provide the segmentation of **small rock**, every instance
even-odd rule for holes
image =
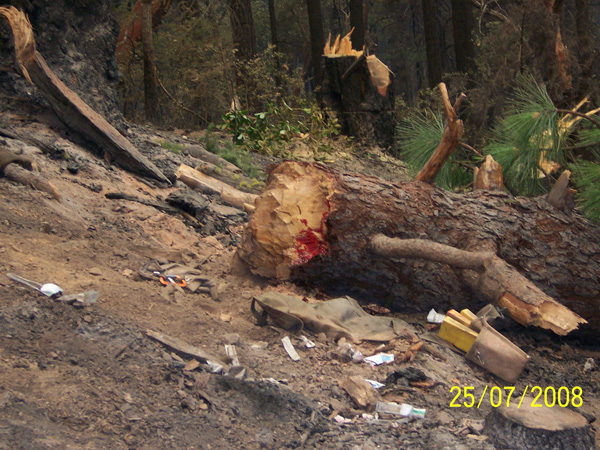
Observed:
[[[265,449],[269,450],[273,449],[274,443],[274,439],[273,434],[270,430],[266,429],[261,429],[256,435],[257,441],[259,444],[261,449]]]
[[[221,314],[220,316],[220,320],[227,323],[231,322],[232,318],[230,315],[226,314]]]
[[[228,344],[233,345],[239,344],[240,340],[240,335],[236,333],[228,333],[230,334],[225,334],[223,337],[224,341]]]
[[[48,356],[53,359],[57,359],[59,356],[58,354],[54,352],[50,352]]]
[[[123,397],[124,401],[129,404],[133,403],[133,399],[130,393],[125,393]]]
[[[584,372],[592,371],[593,370],[597,368],[597,366],[594,359],[592,358],[588,358],[584,366]]]
[[[439,421],[441,425],[448,425],[454,421],[454,420],[451,415],[444,411],[441,411],[437,413],[437,418]]]
[[[123,276],[127,277],[131,277],[131,276],[133,273],[134,272],[130,269],[124,269],[122,273]]]
[[[92,321],[92,317],[90,315],[86,315],[83,317],[83,321],[87,323],[91,323]]]
[[[88,272],[92,275],[98,276],[102,275],[102,271],[97,267],[94,267],[88,270]]]
[[[323,332],[321,332],[317,334],[316,339],[321,342],[327,341],[327,337],[325,333]]]

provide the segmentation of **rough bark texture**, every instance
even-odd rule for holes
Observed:
[[[371,301],[388,302],[398,309],[426,310],[433,306],[441,308],[483,306],[483,300],[474,295],[461,270],[449,266],[417,259],[391,259],[378,256],[369,251],[369,239],[378,232],[390,237],[427,239],[461,249],[493,251],[546,293],[589,321],[590,327],[600,331],[600,229],[577,213],[567,216],[550,205],[542,198],[531,199],[511,196],[503,192],[479,191],[462,195],[451,193],[425,183],[390,183],[377,178],[336,172],[316,164],[285,162],[271,172],[264,192],[255,203],[256,211],[251,218],[239,253],[255,273],[265,276],[301,280],[324,288],[335,294],[344,293]]]
[[[442,60],[440,44],[437,27],[436,0],[422,0],[422,4],[424,28],[426,46],[429,87],[432,88],[438,85],[442,80]]]
[[[160,117],[159,113],[158,92],[158,78],[154,55],[153,37],[152,28],[152,0],[142,0],[142,37],[143,51],[144,73],[144,102],[146,119],[154,123],[158,122]]]
[[[308,16],[310,37],[310,43],[312,63],[314,74],[314,84],[315,90],[322,85],[323,73],[321,65],[321,58],[323,54],[323,49],[325,44],[322,13],[320,0],[306,0]]]
[[[342,127],[342,132],[356,137],[361,141],[378,143],[381,147],[387,147],[393,144],[396,122],[394,106],[394,95],[393,74],[389,73],[391,82],[383,96],[373,83],[367,64],[364,58],[345,79],[341,78],[357,60],[353,55],[331,58],[323,57],[325,71],[323,85],[323,106],[337,117]]]
[[[254,29],[254,25],[250,0],[228,0],[229,12],[234,44],[238,52],[238,56],[242,59],[249,60],[253,58],[256,53],[256,39]]]
[[[517,399],[511,400],[509,407],[492,408],[491,413],[486,417],[485,426],[483,433],[490,438],[497,448],[510,449],[550,449],[573,450],[588,450],[595,449],[593,431],[585,418],[580,414],[572,410],[555,406],[551,408],[545,407],[543,394],[534,404],[542,407],[532,407],[533,397],[524,397],[521,404]],[[562,401],[567,400],[563,392]],[[552,401],[551,393],[548,400]]]

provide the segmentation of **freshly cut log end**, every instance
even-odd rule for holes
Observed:
[[[524,397],[521,403],[516,399],[511,399],[509,407],[503,406],[494,409],[486,418],[483,434],[487,435],[497,448],[516,449],[541,449],[590,450],[596,448],[593,434],[590,426],[584,416],[572,410],[555,406],[551,408],[545,406],[542,395],[534,404],[534,399],[530,397]]]
[[[426,183],[391,183],[375,177],[335,171],[322,165],[297,162],[285,162],[272,169],[264,191],[255,201],[256,210],[245,230],[238,254],[255,274],[298,281],[318,286],[334,295],[349,295],[368,302],[389,303],[395,310],[426,312],[432,307],[444,309],[480,308],[492,298],[495,303],[507,292],[537,308],[538,313],[526,315],[535,320],[538,314],[555,315],[543,305],[547,299],[554,299],[581,316],[572,315],[565,330],[582,322],[581,317],[589,321],[588,330],[600,332],[600,228],[577,213],[567,216],[550,205],[542,198],[513,197],[501,191],[478,191],[465,194],[455,194]],[[490,251],[497,256],[490,259],[483,271],[418,258],[381,256],[372,251],[372,239],[379,233],[391,238],[427,240],[475,253]],[[519,274],[531,283],[516,291],[513,274]],[[512,272],[503,270],[497,259],[512,267]],[[482,274],[496,274],[482,278]]]
[[[260,196],[260,200],[254,204],[256,208],[245,230],[244,239],[238,253],[252,268],[253,272],[261,276],[285,279],[290,277],[291,269],[296,266],[305,264],[318,255],[328,254],[328,246],[325,236],[327,232],[326,223],[330,208],[330,199],[333,192],[332,180],[328,173],[317,166],[302,163],[288,164],[283,163],[271,172],[267,181],[269,188]]]

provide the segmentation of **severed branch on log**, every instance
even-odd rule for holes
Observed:
[[[504,187],[501,165],[495,161],[491,155],[487,155],[485,160],[481,167],[474,169],[474,179],[473,190],[498,190],[502,191]]]
[[[475,291],[492,303],[502,307],[506,307],[509,314],[514,320],[525,326],[531,325],[551,330],[559,335],[565,335],[576,329],[587,321],[547,295],[532,282],[519,273],[516,269],[491,252],[470,252],[427,240],[390,238],[378,233],[370,239],[370,248],[376,254],[390,258],[420,258],[449,265],[461,269],[469,269],[477,272],[476,278],[466,277]]]
[[[65,85],[48,66],[41,54],[37,52],[31,24],[23,12],[11,6],[0,8],[0,14],[9,24],[13,32],[16,57],[20,74],[39,89],[62,122],[91,142],[124,169],[171,184],[165,176],[150,160],[143,155],[122,135],[100,115],[86,104],[79,96]]]
[[[569,182],[571,173],[569,170],[565,170],[556,182],[547,197],[547,201],[557,209],[567,214],[571,213],[575,205],[575,198],[576,190],[569,188]]]
[[[458,111],[461,103],[466,96],[463,92],[458,96],[453,107],[450,101],[446,85],[441,82],[439,86],[447,117],[447,124],[444,130],[442,138],[438,146],[429,160],[415,177],[415,181],[432,182],[435,178],[447,160],[454,151],[463,133],[463,123],[458,117]]]
[[[431,184],[417,183],[392,183],[375,177],[337,171],[315,163],[285,162],[271,169],[264,192],[255,200],[256,210],[251,216],[237,253],[254,274],[316,285],[332,294],[352,295],[359,299],[386,301],[397,310],[427,311],[431,308],[480,308],[491,299],[507,307],[518,322],[544,326],[561,333],[585,321],[566,312],[568,308],[589,322],[583,329],[600,333],[600,228],[576,212],[568,216],[552,207],[544,198],[513,197],[506,192],[482,190],[461,194],[446,191]],[[371,251],[371,239],[378,234],[403,239],[417,238],[446,245],[436,258],[423,259],[424,249],[419,249],[409,257],[383,257]],[[452,258],[453,251],[470,250],[468,254]]]
[[[259,196],[254,194],[243,192],[221,181],[211,177],[182,163],[175,174],[178,179],[191,188],[206,191],[220,195],[223,200],[229,204],[237,208],[248,211],[253,211],[254,200]]]

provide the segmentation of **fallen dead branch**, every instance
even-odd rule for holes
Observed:
[[[164,174],[98,113],[91,108],[74,92],[65,85],[48,66],[41,54],[37,52],[32,27],[24,13],[11,6],[0,8],[0,14],[9,24],[13,32],[16,57],[21,75],[38,88],[50,104],[61,121],[106,153],[108,157],[120,166],[135,173],[154,178],[165,183],[171,184]]]
[[[181,181],[189,187],[202,190],[208,190],[209,192],[219,194],[224,201],[231,205],[240,209],[246,209],[248,205],[252,206],[255,200],[258,196],[254,194],[243,192],[221,181],[211,177],[182,163],[176,173],[177,179]]]
[[[28,171],[24,169],[32,170],[36,168],[35,162],[30,158],[15,154],[4,148],[0,148],[0,174],[6,178],[17,183],[24,185],[49,194],[60,203],[61,199],[61,195],[57,188],[50,182],[44,179],[37,174]]]

